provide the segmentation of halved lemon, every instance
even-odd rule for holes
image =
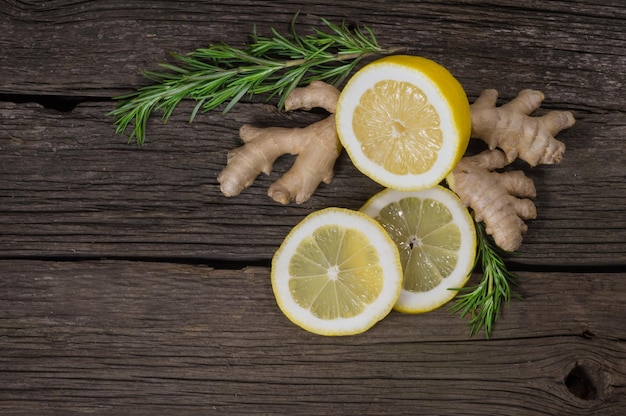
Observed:
[[[366,202],[361,211],[374,218],[385,228],[395,243],[400,253],[404,276],[402,291],[394,309],[407,313],[420,313],[430,311],[439,307],[451,300],[458,292],[450,289],[463,287],[469,278],[475,262],[477,240],[474,222],[468,210],[453,192],[441,186],[421,191],[405,192],[388,189],[381,191]]]
[[[275,254],[272,262],[271,281],[274,294],[279,307],[292,322],[313,333],[324,335],[351,335],[363,332],[379,321],[391,311],[399,296],[402,282],[402,269],[397,248],[387,233],[379,223],[361,212],[340,208],[326,208],[309,215],[291,230]]]
[[[348,82],[339,97],[336,113],[336,123],[339,138],[354,164],[360,171],[385,187],[406,191],[427,189],[441,182],[463,156],[469,142],[471,127],[469,102],[462,86],[446,68],[431,60],[418,56],[396,55],[377,60],[363,67]]]

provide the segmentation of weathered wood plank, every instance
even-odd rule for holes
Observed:
[[[524,88],[543,89],[561,105],[600,109],[624,109],[623,89],[626,78],[626,34],[623,29],[626,16],[626,8],[621,1],[536,2],[522,6],[515,0],[488,2],[438,2],[406,1],[390,6],[387,1],[245,2],[188,1],[184,2],[107,0],[84,2],[61,0],[49,2],[0,1],[0,31],[3,35],[3,50],[10,51],[0,62],[0,92],[14,94],[48,94],[108,97],[127,92],[145,83],[137,68],[155,69],[157,63],[166,60],[169,51],[186,52],[216,41],[244,44],[255,23],[260,33],[268,33],[270,25],[286,31],[293,15],[300,10],[302,27],[318,24],[320,15],[337,22],[346,19],[371,26],[382,44],[409,47],[412,53],[436,59],[451,69],[473,97],[484,88],[495,87],[509,96]]]
[[[261,176],[253,186],[237,197],[227,199],[221,195],[216,177],[225,164],[227,150],[239,146],[238,127],[247,122],[265,125],[304,125],[322,115],[305,113],[281,114],[264,105],[243,105],[225,116],[215,113],[200,115],[192,125],[187,124],[184,108],[165,126],[155,119],[149,126],[150,139],[142,148],[126,144],[123,138],[114,135],[111,119],[104,116],[114,105],[110,103],[85,103],[70,113],[56,112],[35,105],[0,103],[0,213],[0,257],[180,257],[207,260],[268,261],[291,227],[313,210],[329,206],[338,206],[357,209],[381,187],[357,172],[345,154],[337,162],[335,179],[331,185],[322,185],[310,201],[301,206],[280,206],[265,195],[268,185],[290,166],[291,156],[280,159],[271,177]],[[539,220],[530,221],[521,256],[514,259],[522,264],[619,266],[626,264],[626,156],[623,139],[626,135],[626,120],[620,113],[599,114],[579,111],[577,125],[559,136],[568,146],[565,160],[560,166],[541,166],[527,171],[537,184]]]
[[[543,167],[530,172],[541,190],[537,203],[541,219],[532,222],[519,263],[617,266],[625,264],[624,156],[625,102],[621,90],[625,76],[622,21],[626,13],[621,2],[535,4],[527,9],[506,1],[489,4],[436,4],[406,1],[391,8],[384,2],[338,2],[297,5],[275,2],[249,7],[233,1],[227,4],[152,2],[150,7],[134,2],[55,2],[40,4],[5,2],[0,20],[0,32],[11,34],[4,39],[12,53],[0,62],[3,92],[13,93],[111,96],[141,84],[135,66],[151,67],[169,50],[186,51],[216,39],[243,42],[253,23],[259,23],[259,30],[281,23],[286,26],[293,13],[302,6],[302,24],[317,23],[317,15],[361,21],[380,33],[383,44],[402,44],[443,62],[457,74],[472,96],[488,85],[499,88],[508,99],[524,87],[542,88],[548,93],[547,108],[577,108],[578,125],[562,136],[569,146],[566,162],[558,167]],[[356,208],[379,188],[356,173],[345,157],[338,163],[336,183],[319,191],[315,200],[303,207],[277,207],[263,196],[271,178],[263,178],[240,198],[227,201],[219,195],[214,178],[223,166],[226,150],[239,144],[234,131],[243,122],[292,123],[280,115],[244,108],[227,117],[210,114],[188,127],[181,113],[167,128],[150,130],[148,147],[137,151],[111,137],[110,121],[101,117],[110,107],[90,103],[69,114],[58,114],[33,107],[3,105],[2,181],[5,192],[1,243],[4,256],[170,256],[267,261],[291,225],[312,209],[333,204]],[[286,170],[288,157],[275,170]]]
[[[409,414],[441,415],[462,413],[468,415],[620,415],[626,403],[626,329],[621,321],[626,312],[624,274],[520,274],[525,301],[515,301],[504,311],[490,342],[468,341],[465,323],[444,309],[423,315],[403,315],[395,312],[361,336],[333,338],[314,336],[291,324],[277,309],[269,282],[269,269],[260,267],[223,271],[202,266],[114,261],[62,263],[0,260],[1,279],[0,306],[0,411],[3,415],[104,414],[195,414],[216,411],[222,414]]]

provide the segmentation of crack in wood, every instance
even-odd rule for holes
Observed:
[[[0,102],[9,102],[17,104],[34,103],[41,105],[45,108],[62,112],[71,112],[80,104],[86,102],[100,101],[109,100],[109,98],[104,98],[76,96],[54,95],[20,94],[0,93]]]

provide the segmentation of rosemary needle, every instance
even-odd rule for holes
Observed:
[[[268,100],[276,95],[279,99],[278,106],[282,108],[286,97],[291,90],[314,80],[321,80],[337,86],[341,84],[361,59],[369,56],[398,53],[406,48],[383,48],[379,46],[373,32],[367,27],[350,28],[344,23],[336,25],[325,19],[321,20],[329,31],[314,29],[312,34],[304,36],[297,34],[295,27],[296,14],[291,23],[291,32],[286,36],[271,28],[271,37],[260,36],[253,30],[250,43],[245,48],[238,48],[225,44],[214,44],[184,55],[172,54],[175,63],[166,63],[158,65],[165,72],[143,71],[143,75],[154,83],[127,95],[116,97],[119,101],[116,109],[107,114],[115,117],[116,133],[123,135],[132,123],[132,128],[128,140],[143,144],[146,134],[146,124],[151,114],[157,110],[161,111],[163,123],[167,121],[178,104],[184,99],[192,99],[197,102],[190,116],[190,123],[199,111],[203,112],[211,110],[225,103],[223,113],[228,112],[245,96],[265,94]]]
[[[476,265],[480,264],[483,273],[480,282],[475,286],[458,289],[461,293],[450,309],[454,313],[460,312],[461,319],[469,314],[470,318],[470,336],[475,335],[484,327],[486,337],[489,338],[494,324],[504,303],[508,303],[512,295],[516,296],[512,291],[512,287],[517,285],[517,276],[508,270],[501,256],[514,254],[500,249],[486,233],[484,223],[477,221],[476,226],[478,242]]]

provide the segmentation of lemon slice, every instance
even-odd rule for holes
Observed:
[[[360,210],[376,219],[387,231],[399,249],[404,275],[403,288],[394,309],[408,313],[418,313],[430,311],[439,307],[452,299],[458,293],[450,288],[462,288],[466,283],[474,266],[476,251],[476,233],[473,220],[468,210],[454,193],[443,187],[437,186],[427,190],[408,192],[386,189],[373,196]]]
[[[294,323],[311,332],[322,335],[351,335],[363,332],[371,327],[391,311],[399,296],[402,282],[402,269],[398,252],[394,243],[380,224],[363,213],[341,208],[327,208],[311,214],[293,228],[275,254],[272,262],[271,281],[276,300],[283,313]]]
[[[396,55],[377,60],[365,66],[352,77],[340,94],[336,112],[336,124],[339,138],[355,166],[363,173],[386,187],[406,191],[410,191],[430,188],[443,180],[464,154],[470,138],[471,124],[469,101],[461,85],[448,70],[431,60],[416,56]]]

